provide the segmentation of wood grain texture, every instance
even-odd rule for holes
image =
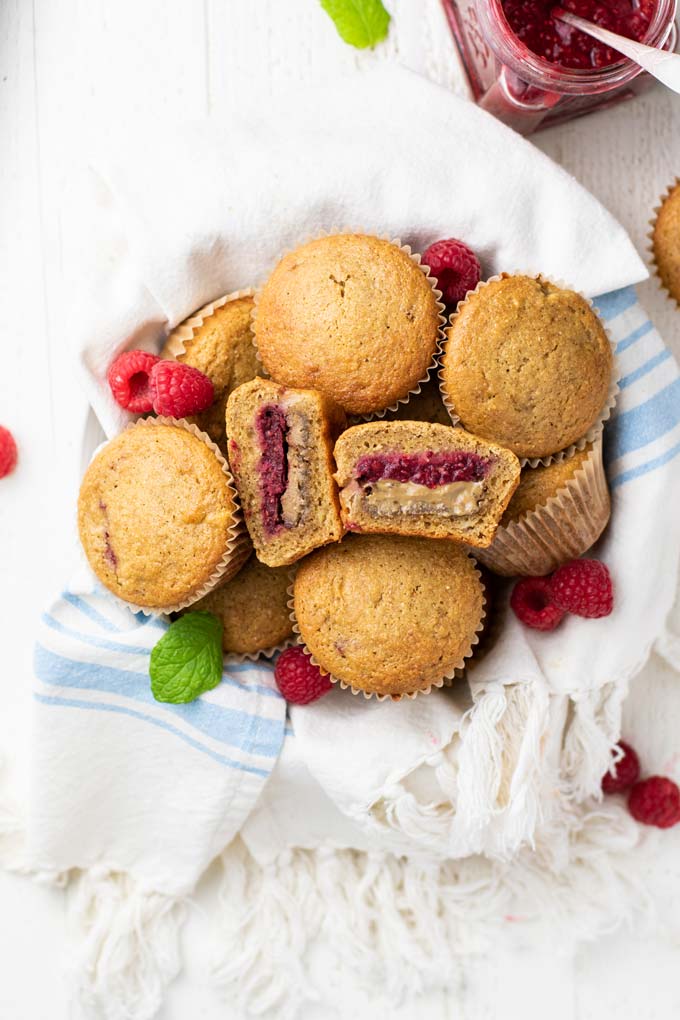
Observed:
[[[0,746],[15,757],[20,788],[26,786],[25,719],[29,711],[31,643],[35,618],[45,600],[67,577],[76,551],[73,518],[85,404],[75,382],[69,350],[70,326],[78,308],[77,285],[66,274],[71,237],[63,199],[85,154],[158,120],[167,123],[210,113],[222,120],[254,102],[262,105],[302,85],[312,89],[337,74],[395,60],[464,95],[465,84],[438,0],[386,0],[394,18],[388,40],[373,52],[357,53],[341,43],[331,22],[314,0],[119,0],[114,4],[67,0],[3,0],[0,4],[0,293],[3,321],[0,373],[0,421],[14,429],[21,447],[21,467],[0,491],[0,629],[6,656],[1,677]],[[335,988],[334,1000],[305,1010],[306,1019],[350,1016],[410,1020],[425,1013],[433,1020],[594,1020],[615,1015],[620,1020],[674,1020],[680,1013],[677,980],[680,947],[660,930],[615,936],[571,955],[509,950],[466,962],[449,994],[435,994],[393,1010],[381,1000],[379,988],[369,995],[348,983]],[[631,104],[535,136],[536,144],[578,178],[621,220],[642,250],[655,199],[680,170],[680,101],[658,89]],[[0,904],[12,923],[0,925],[0,1017],[64,1020],[70,1015],[61,959],[62,895],[0,875]],[[655,660],[635,682],[626,709],[626,725],[655,769],[677,769],[677,736],[669,721],[680,713],[680,683],[671,672]],[[187,975],[172,988],[160,1020],[243,1020],[216,1000],[204,981],[205,920],[194,912],[186,935]],[[658,925],[680,915],[679,835],[666,833],[650,863],[650,880],[663,904]],[[640,288],[640,296],[667,339],[680,354],[680,314],[651,280]],[[215,896],[214,876],[207,875],[198,899],[207,906]],[[124,152],[131,163],[145,158],[145,151]],[[332,130],[319,114],[319,135]]]

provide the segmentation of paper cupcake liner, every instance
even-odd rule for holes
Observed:
[[[666,200],[670,197],[671,193],[680,183],[680,176],[678,176],[659,197],[658,205],[654,206],[652,218],[648,221],[650,229],[647,235],[648,242],[647,251],[649,257],[648,261],[653,274],[657,278],[659,285],[659,289],[665,291],[667,297],[672,301],[680,308],[680,298],[676,298],[669,290],[662,278],[656,260],[653,241],[654,229],[661,209]]]
[[[297,643],[296,637],[292,636],[283,642],[277,645],[251,653],[244,653],[224,652],[224,661],[227,666],[230,663],[256,662],[261,659],[268,659]]]
[[[438,324],[436,344],[432,359],[423,377],[419,379],[415,386],[391,404],[377,411],[359,415],[348,415],[348,424],[351,425],[383,418],[388,411],[396,411],[400,405],[407,404],[411,397],[420,393],[423,385],[429,381],[433,373],[438,369],[445,336],[444,329],[446,325],[445,306],[442,300],[442,292],[438,289],[436,280],[431,274],[429,267],[422,263],[420,254],[413,252],[410,245],[402,243],[399,238],[394,238],[386,234],[374,234],[358,228],[342,227],[344,228],[331,228],[316,234],[305,235],[295,246],[284,249],[279,256],[279,260],[297,248],[318,239],[341,234],[363,234],[387,241],[405,252],[424,274],[435,296],[438,312]],[[257,346],[256,325],[258,301],[261,288],[258,288],[254,296],[253,323],[254,344],[258,360],[262,365],[262,361]]]
[[[491,545],[487,549],[474,551],[480,562],[494,572],[503,576],[541,576],[551,573],[562,563],[580,556],[594,545],[604,530],[610,516],[610,498],[602,458],[602,440],[601,435],[595,442],[590,456],[567,482],[545,503],[505,526],[498,529]]]
[[[578,451],[582,451],[589,443],[593,443],[602,432],[605,423],[609,418],[615,405],[619,390],[620,369],[615,352],[616,345],[595,307],[593,301],[563,281],[554,279],[541,272],[519,271],[497,274],[484,281],[480,281],[474,289],[468,292],[463,300],[458,305],[456,311],[451,314],[449,322],[449,329],[460,310],[475,295],[489,284],[505,278],[519,275],[542,279],[561,289],[575,292],[586,301],[600,322],[608,339],[612,354],[612,374],[606,400],[595,422],[582,437],[562,450],[543,457],[520,458],[521,467],[529,466],[536,467],[540,464],[544,466],[570,458]],[[442,399],[449,413],[453,425],[465,427],[455,409],[454,403],[449,399],[444,390],[442,366],[438,374]],[[442,350],[443,356],[448,338],[447,332]]]
[[[116,596],[119,602],[135,611],[151,616],[166,615],[177,612],[188,607],[206,595],[220,584],[230,580],[240,569],[251,554],[252,549],[243,520],[238,495],[227,462],[219,449],[206,434],[184,419],[179,419],[160,416],[140,419],[128,425],[126,431],[138,428],[151,428],[161,425],[184,428],[206,444],[216,456],[227,478],[234,503],[233,521],[228,530],[229,535],[225,552],[209,578],[198,589],[185,599],[172,605],[157,607],[140,606]]]
[[[176,327],[167,337],[160,356],[174,361],[185,352],[187,342],[194,338],[197,330],[219,309],[231,301],[246,297],[254,297],[254,288],[247,288],[231,292],[207,304],[195,312]]]
[[[429,694],[433,689],[440,689],[446,686],[451,686],[455,680],[463,678],[465,674],[466,661],[472,656],[484,629],[486,616],[486,603],[485,590],[481,574],[473,556],[469,556],[475,569],[475,573],[482,587],[482,605],[480,619],[468,649],[458,662],[447,671],[440,679],[414,691],[391,695],[367,691],[356,687],[328,672],[317,660],[302,638],[294,608],[294,573],[291,574],[291,582],[288,588],[288,604],[290,616],[297,642],[309,656],[311,660],[333,684],[338,684],[341,689],[349,689],[354,696],[362,694],[365,700],[373,698],[381,702],[386,700],[399,701],[405,698],[413,700],[420,695]]]

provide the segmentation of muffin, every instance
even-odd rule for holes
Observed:
[[[602,417],[607,407],[612,380],[613,356],[608,337],[597,315],[582,296],[537,277],[503,275],[479,287],[461,304],[449,327],[440,377],[443,397],[465,428],[479,436],[505,446],[523,458],[541,458],[556,454],[581,440]]]
[[[451,425],[451,418],[441,396],[438,381],[435,376],[423,384],[419,393],[410,395],[407,401],[398,405],[395,410],[387,410],[384,416],[384,421],[400,420],[419,421],[444,425]]]
[[[203,610],[213,613],[222,621],[223,627],[222,639],[224,652],[229,655],[255,657],[260,654],[270,654],[292,637],[293,633],[288,604],[289,571],[285,568],[270,568],[260,562],[253,556],[232,580],[214,590],[192,606],[192,610]]]
[[[160,356],[185,363],[203,372],[213,383],[215,394],[214,402],[208,409],[190,419],[225,451],[225,414],[228,395],[238,386],[258,375],[259,367],[251,326],[253,300],[252,293],[240,292],[235,296],[228,296],[206,306],[179,325],[169,336]]]
[[[224,461],[209,441],[195,427],[168,419],[145,419],[133,425],[104,446],[89,465],[81,486],[78,503],[79,535],[89,563],[96,576],[113,594],[137,607],[169,612],[191,604],[219,582],[230,578],[243,563],[244,553],[240,530],[240,519],[231,478]]]
[[[506,510],[491,546],[477,553],[479,560],[496,573],[506,576],[524,575],[538,576],[550,573],[561,564],[586,552],[600,537],[610,518],[610,498],[602,460],[602,436],[570,458],[535,468],[526,467],[522,472],[520,483]]]
[[[364,234],[342,234],[316,239],[283,256],[258,295],[254,328],[259,353],[268,375],[283,385],[318,389],[350,414],[365,415],[382,410],[403,398],[427,376],[439,344],[442,307],[424,268],[405,250],[386,240]]]
[[[436,543],[420,538],[372,535],[347,537],[342,543],[317,551],[299,565],[294,582],[293,606],[300,637],[320,668],[345,685],[369,695],[398,697],[424,692],[452,677],[472,650],[483,619],[484,594],[479,575],[472,560],[461,547],[453,543]]]
[[[413,421],[385,422],[380,421],[353,426],[340,436],[334,449],[343,523],[348,530],[370,533],[388,533],[457,540],[473,546],[488,546],[520,477],[520,464],[515,454],[495,444],[489,444],[459,428]]]
[[[662,284],[672,298],[680,305],[680,177],[669,189],[657,213],[651,236],[653,254],[657,273]]]
[[[227,402],[226,422],[228,437],[228,455],[243,508],[246,524],[258,558],[271,567],[291,564],[317,547],[340,539],[343,532],[334,480],[333,443],[344,422],[344,413],[327,398],[315,391],[287,389],[269,380],[257,378],[233,391]]]

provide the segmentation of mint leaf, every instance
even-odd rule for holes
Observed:
[[[339,34],[344,41],[353,46],[360,49],[372,47],[387,36],[390,16],[380,0],[320,0],[321,6],[332,19]]]
[[[195,700],[200,694],[217,686],[222,676],[222,622],[209,612],[198,611],[185,614],[173,623],[151,651],[150,666],[151,689],[155,699],[161,702],[184,703]]]

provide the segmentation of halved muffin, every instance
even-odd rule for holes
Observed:
[[[348,530],[372,533],[389,533],[456,540],[477,547],[486,547],[492,542],[497,526],[520,478],[519,460],[512,452],[496,444],[489,443],[459,428],[423,422],[397,421],[361,424],[347,430],[338,440],[334,449],[343,522]]]
[[[270,566],[292,564],[315,548],[340,539],[343,532],[337,493],[333,478],[333,443],[345,422],[344,413],[328,398],[313,390],[288,389],[269,380],[257,378],[234,390],[228,399],[226,415],[229,460],[241,501],[246,522],[258,559]]]

